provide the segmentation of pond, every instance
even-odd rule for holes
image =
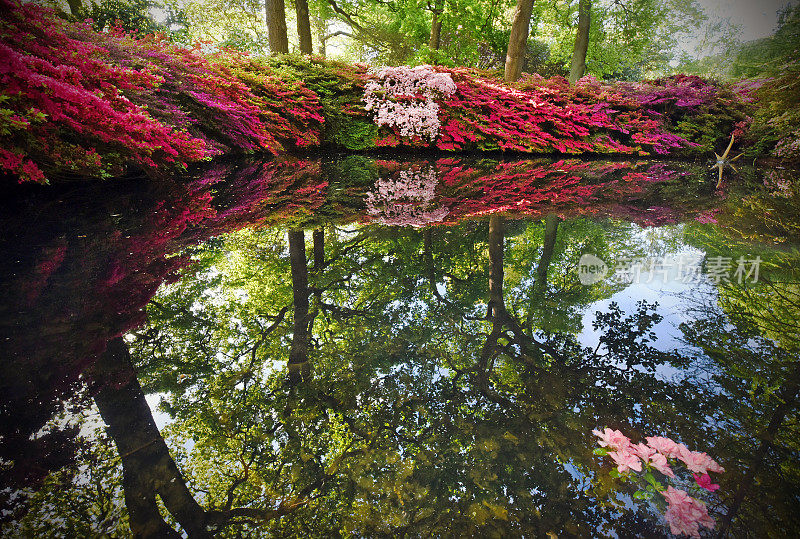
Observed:
[[[800,384],[800,199],[797,171],[741,166],[716,189],[717,173],[706,164],[677,161],[524,160],[331,155],[274,160],[218,162],[180,178],[17,188],[3,199],[0,215],[0,329],[5,359],[0,384],[0,499],[3,536],[375,537],[464,536],[515,537],[668,536],[673,532],[765,537],[793,536],[800,532],[800,463],[797,401]],[[687,492],[710,517],[679,515],[679,503],[664,495],[668,486]],[[668,449],[653,436],[685,444]]]

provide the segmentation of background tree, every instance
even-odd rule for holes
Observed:
[[[588,49],[589,41],[591,14],[591,0],[580,0],[578,11],[578,24],[570,69],[569,82],[573,84],[584,75],[586,68],[586,57]]]
[[[286,13],[284,0],[265,0],[266,19],[267,23],[270,50],[272,54],[289,54],[289,49],[286,20]],[[308,36],[310,39],[310,31]]]
[[[506,58],[504,77],[507,82],[513,82],[519,79],[522,72],[522,61],[526,48],[530,25],[531,14],[533,8],[534,0],[518,0],[513,16],[510,36]]]
[[[299,50],[301,54],[313,54],[313,49],[311,29],[308,0],[295,0],[296,15],[297,21],[297,30],[299,41]]]

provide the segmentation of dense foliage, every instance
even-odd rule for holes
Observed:
[[[751,153],[772,153],[774,156],[800,164],[800,45],[800,6],[788,7],[782,15],[779,28],[774,36],[765,39],[742,52],[737,60],[737,65],[742,73],[751,76],[767,77],[755,93],[760,105],[754,115],[753,138],[756,144]]]

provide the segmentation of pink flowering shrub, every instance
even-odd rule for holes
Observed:
[[[561,77],[545,79],[537,75],[528,76],[512,87],[473,69],[423,66],[442,74],[448,74],[455,85],[455,91],[439,97],[438,120],[441,132],[432,144],[426,143],[419,135],[391,120],[397,114],[389,110],[375,118],[384,136],[377,140],[377,146],[421,146],[432,145],[441,150],[469,150],[575,154],[589,153],[649,155],[708,151],[736,125],[743,129],[749,105],[744,97],[728,89],[715,86],[699,78],[677,77],[642,83],[603,83],[591,77],[585,77],[574,87]],[[432,114],[433,108],[424,113]]]
[[[433,141],[438,134],[440,123],[438,115],[439,105],[434,98],[446,98],[455,92],[456,87],[449,73],[435,72],[431,66],[423,65],[411,68],[406,66],[396,67],[385,67],[377,71],[374,78],[366,83],[364,89],[364,108],[368,111],[374,111],[377,126],[385,125],[397,128],[403,137],[424,137]]]
[[[0,9],[5,12],[0,21],[0,137],[3,149],[0,155],[0,167],[16,175],[20,181],[46,182],[45,170],[95,175],[107,173],[122,162],[113,156],[125,155],[130,162],[152,166],[205,157],[201,142],[152,118],[146,111],[132,103],[122,92],[137,93],[159,84],[159,78],[150,72],[130,69],[103,61],[108,51],[94,43],[75,38],[72,33],[81,26],[71,25],[55,16],[52,11],[35,5],[0,0]]]
[[[646,443],[633,444],[629,438],[619,431],[607,428],[602,431],[592,430],[593,434],[599,438],[598,443],[601,447],[593,451],[598,455],[610,457],[616,466],[611,471],[612,476],[636,483],[642,487],[634,493],[633,498],[649,500],[658,505],[662,496],[667,505],[664,517],[673,534],[699,537],[700,526],[710,529],[715,528],[715,521],[708,513],[705,503],[689,495],[685,490],[677,489],[669,484],[666,488],[662,482],[679,479],[678,475],[673,467],[682,463],[689,472],[696,488],[712,492],[720,488],[712,482],[709,472],[720,473],[726,471],[706,453],[691,451],[683,444],[666,437],[646,437]],[[654,471],[660,474],[661,480],[655,479]]]

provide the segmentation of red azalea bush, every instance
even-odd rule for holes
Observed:
[[[443,128],[437,146],[441,149],[514,150],[529,153],[561,153],[574,154],[590,152],[645,155],[650,153],[667,154],[673,149],[692,146],[689,142],[668,132],[665,122],[649,115],[630,97],[609,85],[599,84],[571,87],[563,76],[546,79],[535,75],[526,78],[514,88],[478,76],[468,70],[451,70],[458,87],[458,93],[444,103]]]
[[[121,174],[129,163],[154,173],[158,167],[181,165],[217,154],[268,151],[276,154],[289,147],[319,144],[320,127],[323,121],[317,96],[299,83],[279,80],[253,60],[227,52],[205,57],[196,50],[186,50],[155,36],[140,39],[120,31],[97,33],[86,23],[72,24],[60,18],[50,9],[13,0],[0,0],[0,8],[7,13],[0,21],[0,138],[0,167],[23,181],[46,182],[48,178],[69,174],[94,177]]]
[[[529,75],[510,87],[474,69],[434,67],[437,72],[450,74],[457,87],[456,92],[440,99],[441,110],[439,117],[441,128],[434,145],[418,137],[404,137],[400,128],[382,128],[380,137],[374,142],[378,146],[433,146],[442,150],[511,151],[529,153],[663,155],[712,151],[717,141],[726,140],[734,129],[742,130],[747,125],[752,104],[743,94],[699,78],[681,75],[658,80],[638,83],[605,83],[586,76],[573,86],[562,77],[544,78],[538,75]],[[421,102],[421,96],[403,96],[404,100]]]

